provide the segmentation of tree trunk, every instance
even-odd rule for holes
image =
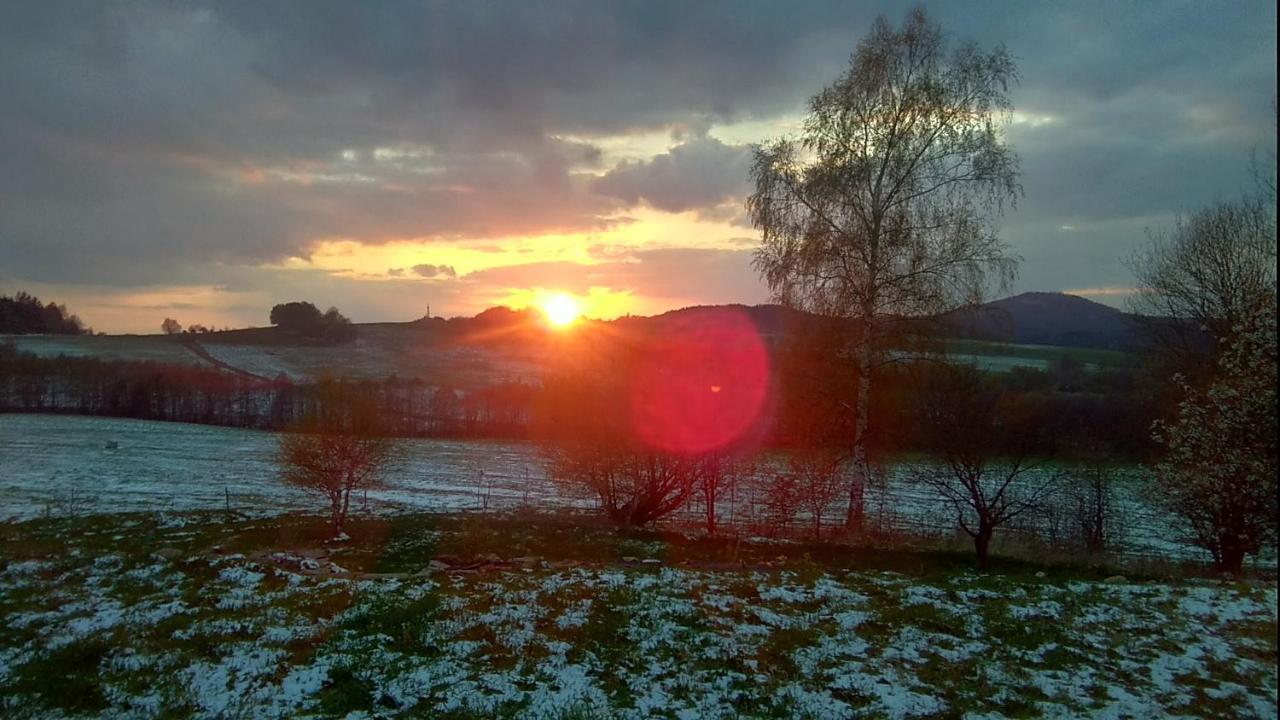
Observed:
[[[342,503],[338,526],[335,530],[335,537],[341,536],[348,512],[351,488],[348,484],[342,495]]]
[[[1229,573],[1236,577],[1240,577],[1242,573],[1245,551],[1239,542],[1235,538],[1224,537],[1220,543],[1219,570]]]
[[[980,527],[978,533],[973,536],[977,558],[977,565],[979,570],[986,571],[989,564],[989,547],[993,534],[993,529],[988,527]]]
[[[870,319],[863,319],[864,332],[857,356],[858,392],[856,400],[853,446],[853,472],[850,479],[848,511],[845,524],[848,531],[856,534],[862,532],[864,520],[864,496],[870,473],[867,451],[867,431],[869,424],[869,405],[871,354],[872,350],[870,342]]]
[[[340,533],[342,529],[341,495],[333,495],[331,498],[331,518],[332,536],[337,537]]]
[[[714,535],[716,531],[716,526],[717,520],[715,502],[716,502],[715,493],[706,493],[706,526],[709,535]]]

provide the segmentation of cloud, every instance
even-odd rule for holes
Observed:
[[[425,278],[453,278],[457,276],[456,270],[451,266],[445,265],[419,264],[412,267],[412,271],[418,275]]]
[[[711,208],[745,196],[748,186],[751,151],[746,146],[728,145],[706,134],[686,140],[665,153],[644,161],[624,161],[597,180],[592,187],[596,192],[618,198],[632,205],[643,202],[657,209],[672,212]]]
[[[1129,296],[1139,292],[1139,289],[1134,287],[1096,287],[1092,288],[1071,288],[1062,290],[1063,293],[1088,297],[1119,296]]]

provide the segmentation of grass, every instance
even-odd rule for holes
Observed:
[[[617,533],[600,524],[574,517],[402,516],[353,522],[350,543],[326,547],[324,520],[305,516],[231,521],[209,513],[177,517],[126,515],[44,520],[0,526],[0,714],[10,717],[111,714],[138,717],[346,715],[350,712],[389,717],[728,717],[954,716],[962,712],[995,713],[1008,717],[1161,711],[1208,717],[1253,717],[1276,706],[1276,590],[1266,587],[1184,581],[1098,582],[1102,569],[1000,559],[988,575],[975,574],[966,554],[793,543],[741,543],[662,532]],[[273,564],[272,553],[322,552],[360,577],[305,576]],[[534,556],[540,563],[498,563],[464,573],[418,574],[436,557],[464,563],[493,554],[504,560]]]
[[[620,563],[627,559],[710,569],[785,567],[800,571],[858,570],[894,572],[925,579],[950,577],[974,569],[973,553],[966,542],[953,549],[933,545],[849,545],[838,542],[766,541],[748,542],[736,538],[690,535],[674,530],[618,530],[588,514],[423,514],[353,517],[345,528],[353,540],[338,548],[341,567],[363,573],[411,573],[423,570],[434,557],[463,563],[497,556],[504,559],[533,558],[549,562]],[[94,553],[106,550],[142,556],[165,547],[185,553],[252,554],[326,549],[331,530],[321,518],[298,514],[259,519],[227,519],[218,511],[183,513],[183,523],[172,524],[159,515],[140,513],[38,519],[21,523],[0,524],[0,540],[9,559],[42,559],[72,551]],[[1100,580],[1119,573],[1136,580],[1213,574],[1205,567],[1188,563],[1146,561],[1126,566],[1067,559],[1044,562],[1044,553],[1032,547],[1025,555],[993,555],[990,567],[992,575],[1055,581],[1075,579]]]
[[[108,706],[99,677],[100,666],[113,647],[108,638],[89,638],[75,641],[55,649],[21,666],[6,689],[9,693],[30,696],[48,707],[71,713],[93,713],[105,710]]]
[[[946,344],[949,353],[990,357],[1001,357],[1035,359],[1053,364],[1067,358],[1098,367],[1130,367],[1137,364],[1139,358],[1133,353],[1117,350],[1060,346],[1021,344],[959,339],[947,339]]]
[[[387,638],[389,647],[399,652],[417,655],[429,656],[440,650],[425,642],[421,631],[422,625],[433,621],[439,612],[440,598],[434,594],[428,594],[405,602],[392,602],[386,599],[378,599],[368,605],[360,608],[358,612],[344,620],[339,627],[340,631],[353,633],[357,635],[375,635]]]
[[[29,352],[42,357],[55,357],[60,355],[171,363],[204,365],[205,363],[183,346],[180,338],[157,335],[122,335],[106,336],[84,335],[0,335],[0,343],[11,343],[20,351]]]

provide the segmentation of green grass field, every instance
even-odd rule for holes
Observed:
[[[1276,707],[1276,586],[1148,578],[1102,579],[1107,570],[1003,562],[989,575],[974,574],[963,555],[857,550],[834,546],[699,539],[658,533],[621,533],[578,519],[411,516],[355,522],[348,544],[325,546],[323,523],[305,516],[239,522],[208,515],[118,515],[0,525],[0,707],[6,717],[320,717],[741,718],[1130,716],[1273,717]]]
[[[1134,367],[1138,362],[1138,358],[1134,353],[1112,350],[1058,346],[1003,343],[972,340],[952,339],[945,342],[947,350],[950,354],[984,357],[1017,359],[1037,362],[1038,367],[1041,362],[1046,366],[1060,363],[1067,359],[1071,359],[1095,368]]]

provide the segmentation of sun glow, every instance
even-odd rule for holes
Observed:
[[[542,301],[541,308],[550,324],[559,328],[564,328],[574,323],[581,316],[581,307],[578,301],[566,293],[558,293],[547,297]]]

